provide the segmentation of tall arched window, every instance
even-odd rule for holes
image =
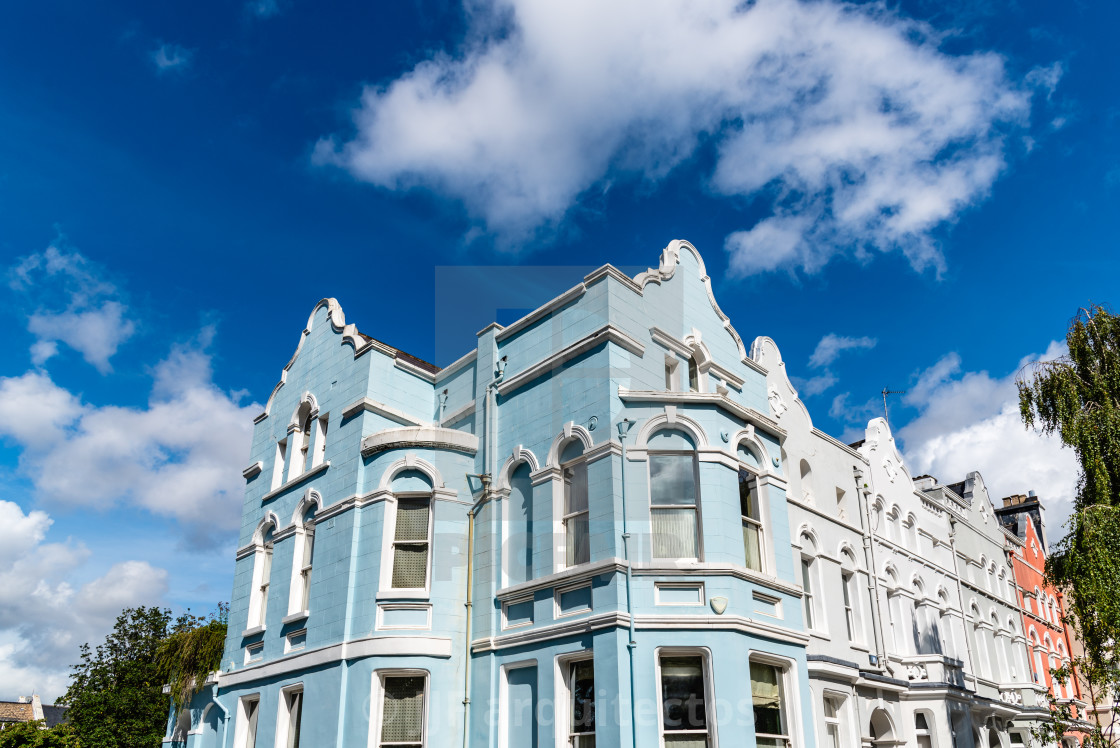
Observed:
[[[800,564],[803,593],[803,611],[805,628],[822,631],[826,629],[825,622],[823,599],[823,591],[819,577],[820,570],[816,558],[818,551],[816,544],[812,537],[807,534],[802,534],[799,541],[801,545],[801,557]]]
[[[314,533],[316,504],[305,500],[301,505],[301,510],[297,518],[295,533],[293,537],[293,564],[288,606],[288,616],[309,611],[312,569],[314,553]]]
[[[810,464],[803,458],[800,462],[800,476],[802,497],[805,502],[810,503],[813,501],[814,492],[812,472]]]
[[[513,469],[509,479],[510,493],[507,502],[507,514],[506,523],[507,539],[504,557],[507,584],[516,584],[525,582],[533,578],[533,546],[535,513],[534,500],[534,488],[532,484],[530,463],[522,462]]]
[[[1033,674],[1035,683],[1044,684],[1046,683],[1041,644],[1035,631],[1031,630],[1030,635],[1030,645],[1032,652]]]
[[[688,359],[688,371],[689,391],[694,392],[700,392],[700,379],[698,365],[695,354]]]
[[[992,668],[990,656],[990,649],[984,629],[985,624],[978,608],[974,605],[971,609],[973,617],[973,631],[977,654],[976,675],[990,680],[992,676]]]
[[[691,439],[681,432],[672,430],[656,432],[648,441],[652,558],[657,559],[684,559],[699,560],[701,556],[700,533],[700,496],[698,466],[695,449]]]
[[[738,480],[742,527],[746,567],[761,572],[763,568],[763,563],[765,536],[762,520],[759,493],[754,475],[747,470],[742,469],[738,470]]]
[[[952,619],[948,593],[943,589],[938,592],[938,602],[940,609],[939,631],[941,643],[941,650],[944,655],[951,657],[956,657],[956,651],[954,639]]]
[[[583,444],[577,439],[573,439],[561,454],[561,469],[564,483],[563,490],[564,511],[562,522],[565,539],[565,566],[569,567],[590,562],[590,536],[588,482],[588,467],[583,454]]]
[[[254,556],[253,571],[248,614],[248,624],[250,628],[264,626],[266,621],[268,605],[273,549],[273,536],[276,525],[270,522],[258,531]]]

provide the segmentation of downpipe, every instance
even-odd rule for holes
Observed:
[[[636,700],[635,695],[635,650],[637,646],[635,634],[635,622],[632,604],[632,566],[629,553],[629,542],[631,538],[628,528],[626,497],[626,436],[634,422],[625,418],[617,424],[622,452],[621,463],[621,493],[623,530],[622,534],[623,546],[623,555],[626,566],[627,611],[629,623],[629,640],[627,646],[629,658],[629,689],[632,733],[632,748],[637,748]]]

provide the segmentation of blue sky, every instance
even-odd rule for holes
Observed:
[[[520,0],[339,4],[254,0],[248,3],[26,3],[8,7],[0,31],[0,307],[7,331],[0,370],[0,699],[31,691],[58,696],[79,642],[100,634],[124,604],[158,603],[204,611],[229,598],[233,545],[250,421],[276,381],[316,300],[333,295],[363,331],[441,365],[470,349],[476,329],[541,303],[597,265],[646,268],[672,238],[688,238],[703,252],[720,303],[746,341],[765,334],[776,340],[818,427],[851,441],[881,409],[880,388],[907,390],[892,401],[891,418],[913,469],[953,481],[978,468],[998,495],[1036,489],[1053,507],[1051,527],[1066,513],[1075,482],[1071,454],[1022,430],[1014,410],[1013,375],[1025,361],[1059,353],[1066,322],[1082,305],[1117,300],[1120,76],[1107,36],[1120,20],[1115,4],[930,2],[843,5],[829,1],[736,3],[572,2],[545,9]],[[464,308],[449,291],[466,278],[478,286],[477,298]]]

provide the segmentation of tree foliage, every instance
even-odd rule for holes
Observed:
[[[118,616],[113,630],[95,650],[88,644],[82,644],[80,663],[74,666],[68,691],[59,702],[69,707],[68,718],[71,730],[80,738],[82,748],[157,748],[166,733],[171,700],[162,687],[171,682],[176,703],[185,703],[220,660],[225,635],[227,606],[219,604],[218,613],[208,618],[194,616],[188,611],[176,617],[167,609],[144,607],[126,609]]]
[[[0,748],[83,748],[72,725],[68,724],[60,724],[46,730],[42,719],[30,722],[10,724],[0,731]]]
[[[1055,678],[1063,681],[1075,674],[1094,710],[1085,743],[1093,748],[1116,747],[1120,742],[1111,729],[1113,721],[1120,723],[1120,668],[1115,647],[1120,638],[1120,317],[1099,306],[1090,306],[1072,319],[1066,338],[1069,354],[1053,361],[1037,362],[1017,380],[1022,418],[1028,427],[1035,426],[1046,434],[1058,434],[1062,442],[1074,450],[1079,464],[1078,489],[1066,535],[1052,547],[1046,566],[1046,580],[1063,594],[1066,612],[1063,620],[1081,642],[1085,650],[1073,658],[1070,666],[1051,671]],[[1052,721],[1043,726],[1038,736],[1044,740],[1060,737],[1067,731],[1087,727],[1066,703],[1051,702]]]
[[[208,618],[200,617],[195,618],[163,640],[156,654],[156,664],[165,682],[169,684],[172,706],[176,711],[189,704],[194,695],[201,689],[208,675],[219,668],[224,649],[228,620],[228,604],[219,603],[218,610]]]

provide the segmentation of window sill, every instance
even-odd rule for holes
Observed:
[[[423,588],[415,588],[411,589],[392,589],[380,590],[377,594],[377,600],[422,600],[426,601],[430,599],[430,590]]]
[[[826,641],[831,641],[831,637],[827,633],[820,631],[811,629],[807,632],[814,638]]]
[[[285,625],[305,620],[309,617],[309,610],[302,610],[290,614],[282,618],[281,623]]]
[[[263,633],[266,629],[266,625],[260,625],[243,630],[241,635],[243,639],[247,638]]]
[[[291,479],[267,493],[261,498],[261,502],[264,503],[272,499],[296,485],[326,470],[331,464],[329,459]]]

